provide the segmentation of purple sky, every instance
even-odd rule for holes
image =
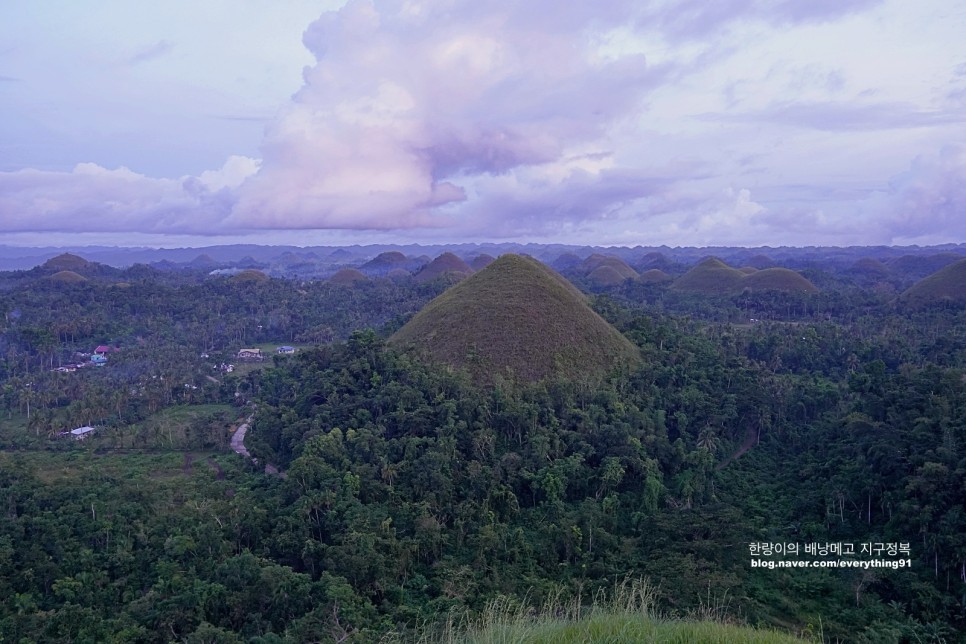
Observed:
[[[483,0],[316,1],[226,0],[131,3],[124,0],[51,0],[0,7],[0,244],[109,243],[164,246],[237,242],[302,244],[505,240],[634,245],[828,245],[966,243],[966,5],[957,0],[785,0],[526,2]]]

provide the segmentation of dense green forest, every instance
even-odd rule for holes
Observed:
[[[822,292],[744,291],[719,295],[695,294],[631,280],[604,288],[580,282],[598,312],[641,350],[641,365],[599,379],[551,378],[533,384],[502,376],[482,387],[460,370],[429,365],[386,344],[386,338],[450,283],[379,279],[349,285],[280,279],[252,281],[135,267],[108,279],[66,283],[9,272],[0,295],[0,588],[0,641],[373,641],[389,633],[403,639],[459,610],[478,614],[496,597],[532,599],[591,593],[626,578],[646,578],[656,589],[656,609],[667,618],[696,616],[713,606],[716,617],[741,624],[777,628],[820,641],[958,641],[966,628],[966,309],[951,300],[913,306],[819,270],[806,275]],[[856,557],[912,563],[898,568],[753,568],[751,543],[908,543],[909,555]],[[261,461],[278,465],[283,475],[270,475],[228,449],[230,431],[251,416],[247,447]],[[235,358],[240,348],[296,344],[299,351],[245,364]],[[57,367],[85,361],[98,345],[111,346],[106,366],[58,372]],[[86,441],[59,434],[83,424],[98,428]]]

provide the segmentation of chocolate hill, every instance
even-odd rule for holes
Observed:
[[[412,268],[412,261],[407,258],[403,253],[396,251],[389,251],[381,253],[371,260],[360,266],[358,270],[366,275],[375,276],[387,276],[392,270],[401,269],[408,273],[408,269]]]
[[[82,270],[90,266],[90,262],[79,256],[69,253],[64,253],[46,261],[41,267],[52,272],[67,271],[75,271]]]
[[[639,281],[643,283],[661,283],[671,281],[672,277],[665,272],[659,269],[649,269],[640,274]]]
[[[448,252],[444,252],[414,275],[416,280],[422,282],[428,282],[438,278],[444,277],[456,280],[461,279],[473,273],[473,269],[461,259],[452,253]]]
[[[480,271],[494,261],[495,261],[495,258],[489,254],[483,253],[473,258],[469,264],[473,271]]]
[[[579,265],[582,261],[579,256],[571,252],[566,252],[557,257],[551,264],[552,268],[558,271],[567,271]]]
[[[804,292],[811,293],[818,292],[818,288],[797,272],[782,268],[768,268],[747,273],[729,266],[717,258],[711,257],[705,259],[674,282],[670,288],[680,291],[688,291],[709,294],[720,294],[746,290],[776,290],[790,292]]]
[[[919,281],[900,295],[900,301],[911,304],[926,304],[944,301],[952,301],[961,302],[966,301],[966,259],[962,259],[943,268],[931,275]]]
[[[601,267],[609,267],[613,272],[620,276],[621,280],[628,279],[633,279],[638,277],[638,273],[622,260],[615,256],[598,254],[595,253],[584,260],[577,268],[586,275],[589,275]]]
[[[649,269],[666,269],[670,267],[673,262],[663,254],[659,252],[651,252],[644,255],[635,265],[638,270],[643,272]]]
[[[582,293],[558,274],[533,258],[511,254],[502,256],[484,269],[452,287],[433,300],[389,339],[389,344],[413,350],[431,361],[467,370],[478,383],[491,383],[499,376],[534,382],[552,376],[600,378],[619,365],[632,365],[640,360],[638,349],[591,309]]]
[[[746,275],[731,267],[715,257],[707,257],[674,282],[670,287],[674,290],[698,292],[702,293],[713,294],[740,290],[739,285]]]
[[[230,277],[229,281],[236,283],[260,283],[269,281],[270,278],[262,271],[255,269],[245,269]]]
[[[791,292],[817,293],[819,289],[799,273],[785,268],[775,267],[755,271],[745,276],[739,284],[742,289],[749,288],[753,290],[777,290]]]
[[[78,282],[90,280],[109,281],[117,278],[122,273],[119,269],[103,264],[89,261],[80,256],[69,253],[62,253],[25,272],[24,276],[30,279],[49,278],[56,282]]]
[[[612,266],[605,264],[599,266],[591,271],[587,276],[587,280],[594,286],[599,287],[609,287],[622,285],[626,278],[621,274],[619,270]]]
[[[87,278],[71,270],[61,270],[48,277],[47,279],[54,282],[67,283],[76,283],[89,281]]]
[[[905,255],[892,260],[888,264],[889,269],[905,278],[909,278],[917,280],[922,279],[964,258],[962,254],[950,252],[925,255]]]
[[[358,270],[353,268],[342,268],[329,278],[329,283],[333,284],[350,286],[360,282],[366,282],[370,280],[365,274]]]

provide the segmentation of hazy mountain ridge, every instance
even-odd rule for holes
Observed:
[[[652,265],[657,255],[677,263],[692,265],[709,255],[714,255],[729,265],[765,268],[761,259],[766,258],[776,265],[792,268],[834,267],[844,269],[865,258],[871,258],[900,269],[918,262],[910,258],[946,255],[939,264],[954,262],[956,254],[966,257],[966,244],[948,244],[931,246],[759,247],[722,246],[718,247],[614,246],[519,243],[462,243],[458,244],[383,244],[336,246],[298,246],[242,244],[178,248],[159,248],[91,246],[37,247],[0,245],[0,270],[27,270],[63,253],[77,254],[89,261],[121,268],[140,263],[148,264],[164,261],[187,265],[202,255],[219,264],[246,262],[286,263],[281,258],[288,253],[306,261],[314,261],[327,266],[353,264],[358,267],[384,253],[398,252],[408,257],[423,255],[434,257],[448,251],[466,260],[481,254],[496,256],[507,253],[529,254],[548,264],[570,252],[584,260],[595,253],[615,256],[632,266],[666,268]]]

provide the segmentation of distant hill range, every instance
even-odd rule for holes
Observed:
[[[428,304],[388,340],[392,346],[412,350],[431,361],[467,370],[476,382],[489,383],[500,377],[530,381],[553,377],[578,378],[599,378],[620,365],[632,365],[641,359],[635,346],[590,308],[584,295],[557,273],[532,257],[508,254],[502,256],[477,273],[450,288]]]
[[[246,269],[259,269],[269,277],[314,280],[328,279],[344,268],[354,268],[371,279],[404,279],[411,276],[418,281],[454,282],[484,268],[494,257],[509,253],[530,255],[591,290],[617,289],[629,280],[655,284],[668,283],[664,276],[679,279],[710,255],[730,269],[750,274],[753,269],[766,270],[782,268],[806,273],[814,285],[823,287],[847,283],[888,293],[899,293],[938,270],[966,257],[966,243],[927,247],[707,247],[610,247],[552,244],[486,243],[421,245],[312,246],[306,247],[245,244],[172,249],[97,247],[33,248],[0,245],[0,271],[24,271],[28,274],[4,276],[6,283],[24,278],[49,277],[61,270],[69,270],[89,280],[118,279],[119,270],[132,267],[149,268],[168,273],[187,271],[198,275],[231,275]],[[791,281],[766,272],[743,286],[756,287],[756,281],[780,285]],[[694,277],[677,285],[679,289]]]

